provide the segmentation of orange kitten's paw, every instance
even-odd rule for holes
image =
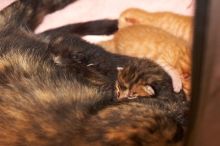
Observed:
[[[173,88],[174,92],[178,93],[182,90],[183,86],[183,85],[182,81],[181,76],[177,70],[169,65],[163,62],[159,61],[158,60],[158,65],[159,63],[170,76],[172,80]]]
[[[172,79],[173,89],[174,87],[174,92],[179,93],[180,91],[183,87],[182,81],[179,73],[175,70],[170,69],[172,70],[168,71],[168,72]]]

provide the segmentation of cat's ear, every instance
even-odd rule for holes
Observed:
[[[152,96],[153,95],[155,95],[155,92],[153,88],[149,85],[146,85],[142,87],[145,92]]]

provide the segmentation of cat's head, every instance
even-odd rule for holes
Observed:
[[[116,88],[117,96],[119,100],[126,98],[130,98],[145,97],[149,97],[155,94],[155,92],[154,90],[145,80],[141,79],[142,75],[141,73],[137,71],[134,67],[130,66],[128,67],[123,68],[119,67],[117,68],[118,72],[118,75],[116,83]]]

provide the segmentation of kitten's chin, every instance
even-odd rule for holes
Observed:
[[[117,97],[118,101],[119,101],[126,99],[130,99],[126,96],[120,96],[120,92],[118,95],[117,93]]]
[[[135,96],[129,96],[126,98],[131,99],[135,99],[139,97]]]
[[[117,93],[117,98],[119,101],[128,99],[129,100],[130,100],[138,98],[138,96],[118,96],[118,95]],[[120,93],[119,92],[119,94],[120,94]]]

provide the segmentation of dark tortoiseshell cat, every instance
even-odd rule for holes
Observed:
[[[36,35],[29,31],[33,29],[36,23],[33,21],[38,19],[36,16],[40,15],[42,9],[46,12],[54,11],[64,4],[67,4],[67,0],[40,0],[36,1],[24,0],[20,0],[15,2],[0,13],[0,106],[0,146],[72,146],[76,145],[81,146],[87,146],[91,145],[102,146],[112,146],[116,145],[121,146],[177,146],[181,145],[184,137],[185,119],[185,113],[188,109],[186,103],[181,99],[166,96],[155,98],[138,98],[130,100],[125,99],[120,101],[115,100],[114,87],[111,80],[109,80],[112,76],[116,78],[116,74],[112,75],[108,75],[118,71],[114,67],[118,66],[126,67],[128,61],[134,59],[127,57],[109,54],[94,45],[88,43],[75,36],[63,35],[54,35],[54,37],[49,37],[42,35]],[[71,46],[70,54],[62,54],[66,48],[67,52]],[[108,65],[110,73],[105,76]],[[94,66],[86,66],[93,62]],[[103,60],[102,64],[98,62]]]

